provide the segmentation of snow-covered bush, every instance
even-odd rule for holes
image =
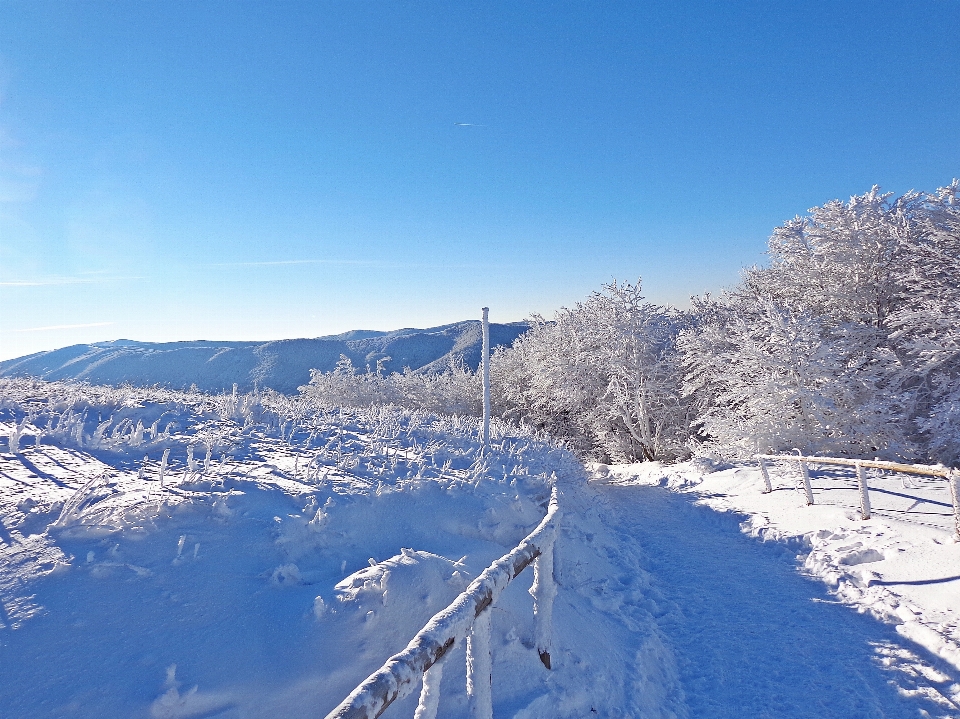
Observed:
[[[491,367],[495,404],[499,412],[565,439],[582,454],[617,461],[672,460],[688,454],[688,432],[693,404],[681,394],[682,371],[675,340],[686,319],[681,311],[644,302],[640,284],[612,282],[571,309],[562,309],[551,322],[535,316],[531,330],[517,339],[512,348],[496,352]]]
[[[390,358],[381,358],[375,370],[369,369],[359,373],[348,357],[342,356],[335,370],[327,373],[312,369],[310,383],[300,388],[302,396],[319,406],[367,407],[373,405],[388,404],[446,414],[478,416],[482,413],[480,377],[478,373],[472,371],[462,363],[452,364],[445,372],[433,373],[414,372],[407,368],[401,373],[384,374],[383,366]]]

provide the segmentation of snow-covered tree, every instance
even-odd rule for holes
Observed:
[[[861,359],[850,355],[848,346],[824,317],[783,307],[768,298],[754,302],[728,296],[719,301],[699,300],[694,306],[700,321],[696,329],[683,333],[680,340],[688,372],[685,390],[700,401],[699,429],[726,453],[744,457],[754,453],[798,449],[805,453],[867,455],[905,449],[898,414],[891,413],[894,403],[878,389],[875,374],[857,366]]]
[[[571,309],[562,309],[551,322],[534,317],[532,329],[516,341],[513,348],[496,353],[492,364],[493,382],[500,411],[564,438],[583,453],[620,461],[674,459],[688,454],[687,433],[691,403],[680,395],[681,372],[675,339],[685,319],[682,312],[644,302],[639,283],[611,283]]]
[[[909,422],[911,394],[905,378],[907,357],[894,338],[891,318],[901,311],[909,292],[905,270],[910,258],[909,244],[924,213],[924,198],[913,192],[895,199],[876,188],[845,203],[834,200],[776,228],[769,242],[770,267],[746,269],[741,284],[714,301],[704,300],[697,304],[698,323],[680,339],[688,372],[686,390],[700,402],[702,427],[720,447],[738,453],[793,449],[858,455],[877,454],[906,457],[916,454]]]
[[[922,210],[918,215],[915,229],[904,241],[904,253],[909,259],[903,266],[905,288],[904,300],[890,318],[894,341],[906,360],[907,370],[900,375],[900,384],[913,398],[912,416],[931,457],[947,464],[960,464],[960,197],[960,181],[955,180],[952,184],[922,198]]]

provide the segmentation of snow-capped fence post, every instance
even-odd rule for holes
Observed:
[[[492,719],[492,675],[491,636],[491,608],[487,607],[476,618],[471,631],[467,638],[466,651],[467,679],[467,692],[470,699],[470,711],[472,719]]]
[[[945,478],[948,483],[952,500],[956,539],[960,542],[960,470],[939,465],[935,466],[913,465],[889,461],[839,458],[831,457],[815,457],[788,455],[758,455],[754,457],[762,463],[765,459],[783,461],[796,461],[799,465],[809,506],[814,503],[809,481],[808,462],[831,465],[851,466],[856,468],[858,484],[861,500],[861,515],[863,519],[869,519],[872,513],[864,468],[874,468],[910,474]]]
[[[953,469],[949,472],[947,479],[950,485],[954,516],[955,532],[956,539],[960,542],[960,470]]]
[[[490,412],[490,348],[489,325],[489,307],[482,307],[482,354],[481,358],[482,366],[482,371],[483,435],[483,446],[487,447],[489,440]]]
[[[760,471],[764,482],[764,489],[761,493],[768,493],[772,492],[772,486],[765,459],[761,456],[759,460]]]
[[[535,644],[541,661],[547,669],[551,669],[552,619],[553,602],[557,591],[554,576],[554,542],[550,541],[543,546],[540,556],[534,560],[534,576],[532,585],[529,591],[534,600],[535,633]]]
[[[814,498],[812,492],[808,465],[806,461],[800,460],[799,463],[803,487],[805,494],[807,507],[814,504]]]
[[[855,465],[861,504],[861,520],[867,520],[871,518],[871,507],[868,492],[868,488],[865,469],[861,461],[856,461]]]
[[[424,673],[421,693],[418,705],[414,715],[414,719],[436,719],[439,706],[440,691],[443,669],[443,660],[438,660]]]
[[[440,663],[459,642],[467,640],[467,672],[472,716],[492,719],[492,657],[490,651],[490,620],[492,608],[503,591],[524,569],[534,563],[556,541],[561,515],[557,488],[553,487],[547,513],[536,528],[510,552],[491,564],[446,608],[430,619],[404,650],[387,660],[384,665],[353,690],[343,702],[327,715],[326,719],[376,719],[395,701],[408,695],[420,680],[424,682],[416,719],[431,719],[436,716],[441,674]],[[543,571],[546,576],[548,563],[544,560]]]

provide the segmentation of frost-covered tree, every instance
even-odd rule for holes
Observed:
[[[832,201],[776,228],[769,242],[770,267],[746,269],[741,284],[716,300],[698,302],[696,328],[685,333],[680,342],[688,369],[686,390],[700,402],[702,427],[721,448],[737,453],[791,449],[847,454],[880,454],[905,457],[916,454],[909,422],[911,395],[905,380],[907,357],[895,338],[891,318],[901,311],[909,292],[905,268],[910,259],[909,244],[924,214],[924,200],[917,192],[894,198],[876,188],[847,202]]]
[[[905,290],[903,301],[890,318],[894,341],[906,361],[906,370],[900,376],[900,385],[913,397],[912,416],[930,457],[947,464],[960,464],[960,197],[960,181],[955,180],[952,184],[922,198],[922,211],[918,213],[915,229],[904,241],[904,253],[909,259],[903,266]]]
[[[874,374],[856,367],[858,360],[849,354],[849,345],[832,333],[832,327],[824,317],[786,308],[767,298],[752,303],[728,296],[716,301],[701,299],[694,304],[700,325],[680,337],[688,371],[685,390],[700,401],[699,429],[720,449],[736,456],[748,456],[754,453],[798,449],[806,453],[869,455],[903,445],[898,416],[890,414],[893,403],[878,391]]]
[[[552,322],[533,317],[532,329],[516,341],[512,348],[498,352],[492,362],[493,384],[500,411],[567,440],[583,453],[617,461],[674,459],[688,454],[687,433],[691,403],[680,395],[681,368],[674,339],[685,320],[682,312],[643,301],[640,284],[612,282],[571,309],[561,309]]]
[[[769,242],[770,267],[752,268],[745,272],[742,291],[774,300],[780,305],[817,314],[833,325],[848,324],[860,334],[848,338],[869,345],[885,342],[889,327],[889,317],[903,301],[905,240],[911,236],[923,199],[915,192],[896,198],[874,186],[867,194],[852,197],[847,203],[835,200],[810,210],[808,215],[797,217],[774,230]]]

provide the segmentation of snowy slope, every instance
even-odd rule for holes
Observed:
[[[461,360],[475,370],[479,363],[481,340],[479,321],[466,321],[428,329],[403,329],[392,332],[354,331],[334,336],[266,342],[225,342],[203,341],[163,343],[150,343],[125,340],[73,346],[0,362],[0,377],[34,377],[52,380],[79,379],[97,384],[150,386],[156,384],[177,389],[185,389],[193,385],[203,391],[227,391],[236,383],[241,391],[250,391],[255,385],[291,394],[310,380],[309,369],[332,370],[342,355],[346,355],[361,370],[383,358],[390,357],[384,366],[387,371],[401,371],[406,367],[426,371],[443,370],[454,360]],[[491,324],[491,346],[509,345],[528,328],[526,323]]]
[[[852,597],[799,575],[795,557],[827,523],[843,524],[843,507],[816,507],[801,518],[812,528],[791,530],[789,517],[806,511],[790,491],[756,495],[759,478],[743,467],[709,474],[706,465],[598,467],[590,475],[566,450],[497,423],[490,452],[480,452],[476,420],[389,409],[323,411],[282,395],[221,395],[0,379],[0,488],[0,717],[321,718],[392,654],[398,651],[483,568],[513,547],[542,518],[551,487],[559,487],[563,518],[555,556],[554,670],[544,670],[534,647],[529,571],[517,578],[493,609],[494,716],[534,719],[565,717],[960,717],[960,674],[947,652],[934,653],[907,631],[841,605]],[[442,685],[441,717],[467,717],[463,646],[448,657]],[[727,510],[753,499],[769,503],[755,533],[792,541],[760,542],[740,530],[742,515],[693,504],[696,499]],[[875,540],[859,534],[860,548],[847,539],[823,560],[846,583],[864,567],[841,562]],[[946,605],[943,628],[917,594],[917,624],[952,642]],[[391,706],[384,717],[412,717],[416,694]]]
[[[642,706],[661,696],[644,715],[668,717],[679,706],[677,688],[657,660],[645,671],[638,658],[664,655],[645,605],[622,609],[642,593],[643,577],[606,539],[582,468],[568,452],[495,424],[492,452],[480,454],[476,421],[391,410],[307,413],[294,402],[269,406],[254,399],[5,381],[0,434],[9,437],[0,458],[0,598],[0,717],[234,717],[321,716],[406,642],[490,562],[512,548],[542,518],[551,485],[560,484],[566,513],[556,561],[562,589],[556,605],[555,671],[545,671],[532,644],[531,571],[510,586],[494,609],[495,701],[498,713],[527,717],[640,716]],[[462,646],[450,658],[444,686],[444,717],[466,715]],[[412,716],[413,696],[391,709],[391,716]],[[644,682],[657,692],[636,692]],[[170,449],[161,483],[162,456]]]

